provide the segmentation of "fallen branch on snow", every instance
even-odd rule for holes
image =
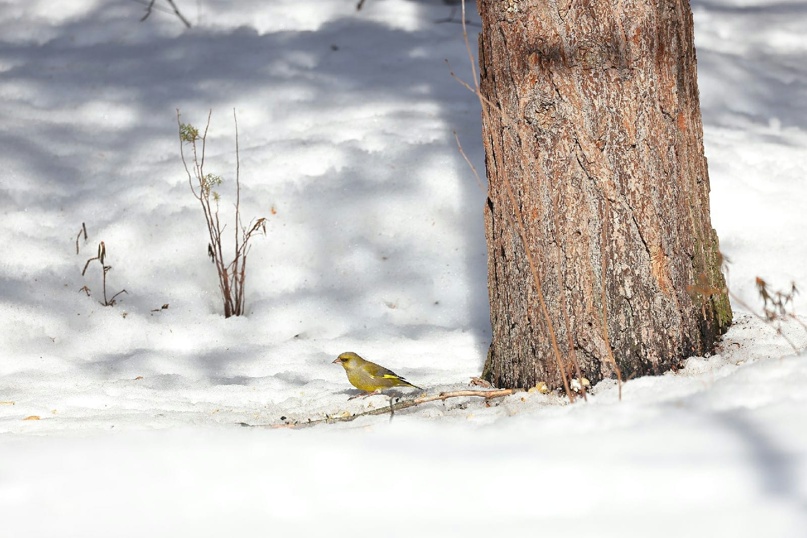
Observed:
[[[492,399],[507,396],[515,393],[518,389],[499,389],[495,390],[464,390],[448,392],[442,392],[437,395],[427,395],[408,400],[394,402],[390,397],[389,406],[382,407],[359,413],[352,414],[328,415],[324,418],[313,420],[309,419],[303,422],[286,422],[282,424],[271,424],[257,425],[241,423],[243,427],[276,428],[299,428],[312,426],[324,423],[330,424],[340,422],[348,422],[364,416],[381,415],[389,413],[391,419],[397,411],[435,401],[444,401],[450,398],[461,397],[481,397],[488,401]]]

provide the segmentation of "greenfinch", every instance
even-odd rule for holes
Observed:
[[[341,364],[345,370],[349,381],[353,386],[367,393],[372,393],[399,386],[422,389],[410,383],[406,379],[379,365],[364,359],[354,352],[343,352],[332,363]]]

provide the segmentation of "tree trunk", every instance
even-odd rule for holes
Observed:
[[[478,0],[483,26],[480,41],[481,90],[483,99],[483,128],[489,192],[485,214],[489,261],[489,289],[493,334],[484,376],[498,387],[530,387],[542,380],[555,389],[581,374],[594,382],[614,375],[616,363],[624,379],[673,369],[684,358],[709,352],[730,324],[732,315],[721,270],[722,259],[709,214],[709,180],[703,148],[691,11],[688,0]]]

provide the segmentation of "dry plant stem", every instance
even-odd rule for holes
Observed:
[[[387,413],[394,414],[394,412],[434,401],[444,401],[450,398],[463,397],[482,397],[487,401],[492,399],[504,397],[516,393],[517,389],[499,389],[490,391],[478,390],[467,390],[444,392],[437,395],[423,396],[410,400],[405,400],[386,406],[356,414],[341,416],[327,416],[326,418],[286,424],[252,425],[242,423],[243,426],[257,427],[274,429],[279,428],[301,428],[326,423],[349,422],[364,416],[371,416],[382,415]]]
[[[239,262],[242,256],[246,257],[246,252],[242,253],[239,244],[239,231],[243,229],[241,225],[240,214],[240,152],[238,126],[236,112],[234,107],[233,112],[235,131],[236,169],[236,194],[234,235],[235,249],[232,265],[233,274],[235,281],[234,289],[236,309],[242,304],[241,293],[243,290],[245,259],[239,270]],[[239,280],[243,284],[239,285]],[[241,315],[241,311],[236,315]]]
[[[233,307],[230,289],[230,279],[225,265],[221,239],[223,231],[219,217],[218,208],[218,201],[213,208],[210,199],[210,184],[205,182],[204,164],[206,157],[206,139],[209,128],[212,113],[211,109],[208,116],[204,134],[202,138],[202,151],[197,170],[197,178],[200,183],[200,192],[198,198],[202,205],[214,254],[214,259],[219,279],[220,290],[224,301],[225,317],[230,317],[233,313]],[[196,160],[196,147],[194,143],[194,160]]]
[[[106,285],[106,276],[108,271],[112,269],[112,267],[105,264],[106,255],[105,244],[102,240],[98,248],[97,256],[94,257],[87,260],[81,274],[84,276],[89,265],[93,261],[98,260],[102,266],[102,282],[103,296],[104,300],[101,304],[104,306],[115,306],[115,298],[122,293],[129,293],[124,289],[113,295],[111,299],[107,300]],[[89,297],[90,295],[89,288],[85,285],[80,291],[85,291]]]
[[[105,256],[106,258],[105,242],[101,241],[98,248],[97,254],[95,257],[88,259],[82,271],[82,276],[84,276],[89,265],[92,261],[99,260],[103,267],[105,264]]]
[[[208,253],[216,267],[224,308],[224,317],[238,316],[243,315],[245,304],[245,272],[247,257],[250,249],[249,241],[256,232],[266,233],[265,218],[254,219],[247,230],[242,223],[240,209],[240,145],[236,110],[232,109],[235,126],[236,184],[234,247],[232,262],[226,263],[222,244],[222,237],[226,227],[221,224],[219,213],[218,196],[215,192],[211,192],[213,187],[221,182],[220,177],[205,173],[206,139],[210,124],[212,111],[209,112],[204,132],[201,137],[193,126],[182,124],[179,110],[177,110],[180,144],[180,153],[191,191],[202,207],[209,236]],[[185,143],[190,144],[192,152],[192,173],[184,153]]]
[[[807,324],[806,324],[797,317],[795,313],[791,313],[787,316],[791,319],[792,319],[798,324],[806,331],[807,331]]]
[[[475,166],[471,162],[467,155],[464,151],[460,142],[457,132],[453,131],[454,136],[457,144],[458,150],[472,171],[475,177],[479,187],[484,193],[485,188],[480,176]]]
[[[85,223],[83,221],[81,229],[77,235],[76,240],[76,254],[79,254],[79,240],[83,232],[84,237],[84,240],[87,241],[88,237],[88,236]]]
[[[559,348],[555,330],[547,308],[538,271],[530,250],[525,227],[523,221],[523,217],[509,181],[505,181],[506,191],[515,216],[507,216],[512,219],[511,224],[515,225],[523,246],[535,287],[542,316],[547,327],[558,368],[562,378],[565,392],[570,401],[574,401],[575,395],[570,387],[562,355]],[[493,108],[496,112],[504,117],[504,112],[483,96],[479,86],[479,81],[474,58],[467,33],[465,0],[462,0],[462,19],[463,37],[471,68],[474,84],[473,88],[463,82],[464,86],[476,95],[480,102],[482,113],[486,116],[490,114],[489,108]],[[452,73],[455,79],[459,79]]]
[[[759,314],[751,307],[729,289],[728,292],[731,298],[753,316],[760,320],[764,323],[772,327],[775,331],[794,351],[797,354],[803,351],[790,339],[784,334],[780,327],[774,326],[771,319]],[[807,330],[807,326],[791,314],[790,317],[794,319]]]
[[[202,208],[210,240],[209,249],[213,254],[213,259],[219,279],[219,284],[224,304],[225,317],[230,317],[233,313],[233,308],[227,271],[223,261],[223,254],[221,244],[222,229],[218,214],[218,207],[212,207],[210,199],[210,190],[211,186],[207,183],[204,165],[206,157],[206,141],[212,114],[212,109],[208,115],[204,132],[201,137],[201,152],[198,151],[196,139],[191,142],[191,146],[193,154],[193,175],[189,169],[184,154],[184,143],[180,136],[180,150],[182,159],[188,178],[189,185],[194,196],[199,201]],[[181,127],[179,110],[177,110],[177,124]],[[194,187],[194,178],[197,182],[199,191]]]

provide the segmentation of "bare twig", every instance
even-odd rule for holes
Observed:
[[[175,4],[173,0],[165,0],[170,5],[172,9],[174,14],[180,19],[187,28],[191,28],[190,22],[184,17]],[[144,21],[151,15],[152,11],[155,7],[155,0],[150,0],[146,8],[146,12],[144,16],[140,19],[140,23]],[[169,11],[164,9],[159,9],[163,11]]]
[[[76,254],[79,254],[79,240],[83,232],[84,238],[86,242],[88,238],[88,236],[86,228],[84,221],[80,230],[76,238]]]
[[[463,397],[481,397],[488,401],[492,399],[504,397],[516,393],[517,389],[500,389],[496,390],[465,390],[446,392],[442,392],[436,395],[424,396],[409,400],[404,400],[393,403],[390,398],[390,405],[355,414],[328,415],[324,418],[313,420],[309,419],[304,422],[291,422],[280,424],[252,425],[241,422],[241,426],[267,428],[300,428],[313,426],[326,423],[349,422],[361,417],[381,415],[388,413],[393,414],[398,411],[434,401],[444,401],[450,398]]]
[[[102,240],[99,245],[97,255],[94,257],[87,260],[81,274],[84,276],[89,265],[92,261],[99,260],[103,267],[106,252],[105,249],[105,245]]]
[[[458,136],[458,135],[455,129],[453,132],[457,145],[459,151],[462,156],[472,171],[475,177],[477,182],[480,189],[484,191],[485,189],[484,185],[478,172],[476,168],[472,163],[463,149]]]
[[[104,300],[101,304],[104,306],[114,306],[116,303],[116,297],[122,293],[129,293],[124,289],[113,295],[111,299],[107,300],[106,281],[106,274],[113,268],[106,264],[106,254],[105,243],[101,241],[98,248],[97,255],[87,260],[81,274],[84,276],[91,262],[97,260],[102,264],[102,282],[103,296]],[[90,297],[90,289],[85,285],[79,290],[84,292]]]
[[[121,290],[114,295],[112,297],[108,302],[108,306],[113,306],[116,302],[116,297],[121,294],[124,293],[128,294],[128,292],[124,289]]]
[[[146,8],[146,12],[139,22],[141,22],[145,21],[151,14],[153,8],[156,0],[150,0],[150,1]]]
[[[174,12],[179,19],[184,23],[187,28],[191,28],[191,24],[190,23],[180,12],[174,2],[174,0],[167,0],[167,1],[171,6],[172,7]]]
[[[799,353],[803,350],[798,347],[793,341],[784,334],[781,326],[773,323],[779,317],[775,316],[771,317],[767,310],[764,316],[756,312],[751,306],[746,303],[729,288],[726,288],[730,297],[748,312],[755,317],[767,325],[771,326],[778,335],[793,349],[795,353]],[[794,314],[785,312],[781,317],[795,320],[799,324],[807,330],[807,326],[797,318]],[[756,280],[761,280],[758,276]]]

